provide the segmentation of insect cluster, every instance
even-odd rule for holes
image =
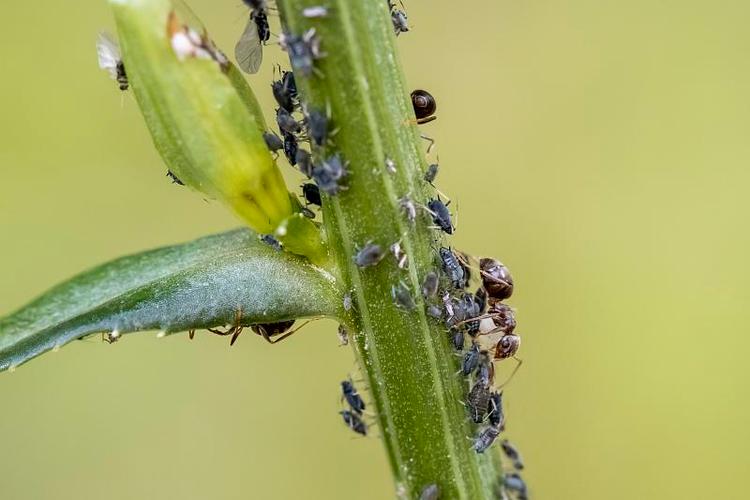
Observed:
[[[345,400],[348,405],[349,409],[345,409],[339,412],[343,419],[345,424],[356,433],[365,436],[367,435],[367,427],[362,417],[366,406],[364,401],[356,389],[352,380],[348,379],[341,382],[342,400]]]

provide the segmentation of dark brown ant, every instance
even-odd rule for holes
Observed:
[[[296,328],[292,330],[289,329],[294,325],[295,320],[289,320],[280,322],[261,324],[255,324],[250,326],[251,330],[257,334],[262,336],[266,341],[272,344],[278,343],[292,335],[308,324],[309,324],[311,320],[306,321]],[[277,338],[273,337],[280,336]]]
[[[489,297],[500,300],[504,300],[510,297],[513,292],[513,279],[507,267],[497,260],[488,258],[483,258],[479,261],[483,285],[489,296]]]
[[[423,124],[434,120],[437,118],[434,114],[437,106],[434,97],[428,92],[424,90],[418,89],[411,92],[411,98],[416,118],[418,124]]]

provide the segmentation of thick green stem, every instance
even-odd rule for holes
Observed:
[[[444,498],[491,498],[499,475],[496,454],[475,455],[467,438],[477,433],[460,401],[466,396],[466,381],[457,375],[457,358],[450,347],[445,326],[427,315],[420,285],[425,275],[437,267],[436,251],[441,242],[422,206],[434,191],[422,180],[426,162],[408,91],[396,53],[394,34],[385,0],[333,0],[328,3],[328,16],[317,19],[304,18],[302,9],[320,3],[316,0],[277,0],[285,32],[298,35],[315,27],[325,56],[315,62],[315,72],[307,79],[297,73],[297,82],[307,107],[330,112],[331,128],[338,131],[317,154],[320,159],[337,152],[348,164],[347,189],[334,196],[324,197],[323,210],[329,242],[343,282],[355,300],[350,326],[356,333],[353,341],[375,405],[376,415],[394,476],[399,497],[416,499],[426,485],[437,482]],[[410,259],[408,269],[401,269],[391,254],[373,267],[359,268],[353,258],[370,241],[386,249],[398,241]],[[411,311],[393,301],[392,287],[405,286],[417,306]],[[417,205],[417,219],[411,223],[402,209],[399,200],[406,197]],[[395,171],[386,167],[386,159],[395,162]]]

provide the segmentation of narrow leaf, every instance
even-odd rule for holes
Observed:
[[[232,324],[240,310],[242,325],[278,322],[297,318],[323,316],[332,317],[338,315],[342,300],[334,279],[330,274],[305,260],[262,243],[255,233],[242,229],[200,239],[190,243],[163,248],[119,259],[84,273],[54,288],[30,304],[11,315],[0,319],[0,371],[14,367],[40,354],[92,333],[117,331],[121,333],[149,330],[158,330],[168,333]]]

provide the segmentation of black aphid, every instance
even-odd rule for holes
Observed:
[[[301,130],[301,126],[299,122],[292,117],[290,113],[286,110],[281,107],[277,109],[276,117],[277,123],[282,134],[293,134],[297,133]]]
[[[451,337],[451,341],[454,348],[458,351],[462,351],[464,347],[465,339],[465,335],[463,330],[459,329],[453,329],[450,331]]]
[[[427,307],[427,314],[434,318],[439,319],[442,317],[442,309],[434,305],[431,305]],[[462,340],[462,346],[463,344],[463,338]]]
[[[284,148],[284,143],[280,137],[276,133],[269,131],[265,131],[263,135],[264,140],[269,150],[274,153]]]
[[[393,299],[397,306],[407,310],[413,310],[415,307],[414,299],[408,289],[401,283],[393,285],[391,291]]]
[[[340,190],[346,189],[339,182],[347,173],[346,169],[339,155],[335,154],[318,165],[313,167],[312,172],[312,177],[320,189],[322,191],[329,195],[336,195]]]
[[[477,436],[474,441],[473,448],[477,453],[484,453],[493,443],[500,433],[499,429],[493,426],[489,426],[480,432]]]
[[[462,289],[466,286],[465,273],[458,259],[452,251],[448,248],[442,247],[439,251],[442,263],[442,268],[450,280],[454,288]]]
[[[321,206],[322,202],[320,192],[318,186],[312,183],[307,183],[302,185],[303,195],[307,203],[312,205]]]
[[[283,147],[285,155],[289,163],[293,166],[297,164],[298,143],[297,139],[295,135],[290,133],[284,133],[284,142]]]
[[[270,234],[264,234],[260,236],[260,240],[273,248],[278,251],[282,251],[282,245],[280,241]]]
[[[462,375],[467,376],[474,372],[479,362],[480,349],[479,346],[476,342],[472,342],[472,345],[470,349],[464,356],[462,364]]]
[[[409,30],[406,13],[404,11],[396,9],[394,4],[389,1],[388,0],[388,4],[391,11],[391,18],[394,29],[396,36],[398,36],[402,33],[410,31]]]
[[[432,199],[428,201],[428,207],[434,223],[443,231],[448,234],[453,234],[453,229],[450,212],[445,204],[439,199]]]
[[[417,123],[422,124],[435,120],[437,118],[434,114],[436,110],[436,102],[433,96],[425,90],[418,89],[411,92],[411,97],[415,115],[417,119]]]
[[[300,213],[304,216],[310,219],[314,219],[316,215],[313,211],[306,207],[301,207],[300,209]]]
[[[438,164],[432,164],[430,165],[429,165],[424,175],[424,180],[429,183],[432,184],[437,176],[439,168]]]
[[[465,321],[464,327],[469,335],[474,336],[479,332],[481,320],[477,319],[472,319],[480,316],[480,309],[473,294],[469,293],[464,293],[461,298],[456,307],[456,308],[461,310],[462,321]]]
[[[349,341],[349,335],[348,331],[343,325],[339,324],[337,331],[337,336],[339,340],[339,344],[340,346],[344,346],[348,345]]]
[[[383,258],[385,254],[384,250],[380,245],[372,243],[368,243],[354,256],[354,260],[357,266],[363,268],[373,266],[379,263]]]
[[[309,137],[317,146],[321,146],[326,142],[328,135],[328,119],[324,113],[316,110],[310,110],[306,115],[306,123]]]
[[[494,377],[494,365],[488,351],[481,351],[479,357],[476,375],[476,383],[484,386],[488,388],[493,385]]]
[[[365,408],[365,403],[350,380],[345,380],[341,382],[342,396],[347,402],[353,411],[358,414],[361,415]]]
[[[312,75],[314,60],[323,56],[320,50],[320,40],[316,33],[315,29],[311,28],[305,32],[302,36],[284,33],[280,38],[280,44],[283,50],[288,52],[293,69],[301,75],[307,77]]]
[[[493,392],[490,398],[490,402],[488,420],[490,424],[502,430],[504,427],[505,416],[503,407],[502,392]]]
[[[505,439],[500,443],[504,453],[512,463],[514,468],[521,471],[524,467],[523,459],[519,451],[511,442]]]
[[[166,176],[169,177],[172,182],[173,183],[182,186],[186,185],[174,174],[174,173],[169,170],[168,169]]]
[[[487,298],[488,300],[486,289],[485,291],[483,287],[479,287],[475,293],[474,298],[476,304],[480,314],[486,310],[487,304]]]
[[[359,416],[355,413],[348,410],[344,410],[339,412],[342,416],[345,424],[355,432],[364,436],[366,436],[367,432],[367,428],[365,424]]]
[[[267,16],[267,8],[265,0],[244,0],[244,2],[251,10],[246,26],[240,38],[235,46],[235,54],[239,67],[244,71],[248,73],[256,73],[260,67],[262,60],[262,44],[264,44],[270,39],[270,29]]]
[[[296,153],[295,162],[298,169],[305,175],[309,178],[312,178],[313,170],[312,156],[309,152],[303,149],[298,149]]]
[[[481,423],[484,419],[488,411],[490,398],[490,388],[481,382],[476,382],[472,387],[467,397],[466,404],[472,421],[476,423]]]
[[[419,500],[438,500],[440,496],[440,492],[439,488],[436,483],[425,486],[420,495]]]
[[[504,486],[506,490],[512,491],[517,493],[518,500],[524,500],[528,498],[528,492],[527,487],[525,482],[518,473],[507,473],[504,478]]]
[[[273,95],[279,106],[290,113],[293,112],[296,106],[295,98],[296,94],[296,86],[291,88],[288,86],[289,80],[283,77],[279,80],[273,81],[271,85]],[[292,75],[294,74],[290,72],[285,72],[284,75]],[[294,85],[294,81],[292,76],[292,85]]]
[[[406,196],[399,199],[399,206],[406,216],[407,220],[410,222],[414,222],[416,218],[416,206],[414,202],[407,196]]]
[[[424,280],[422,284],[422,292],[424,297],[427,298],[434,297],[436,294],[438,289],[439,281],[438,275],[433,271],[429,271],[425,276]]]

